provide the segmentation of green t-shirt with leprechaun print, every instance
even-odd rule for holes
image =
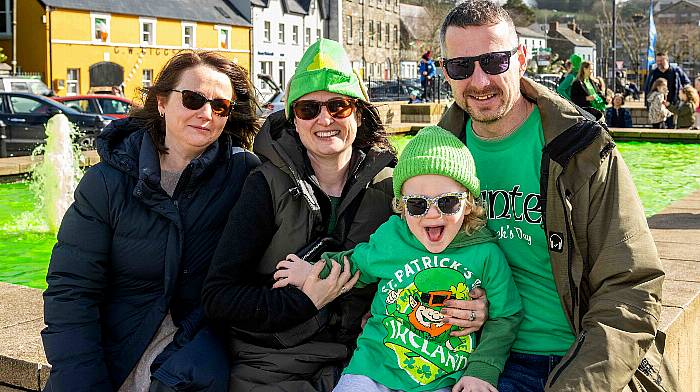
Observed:
[[[469,236],[461,232],[442,253],[432,254],[414,237],[405,221],[397,216],[393,216],[371,235],[369,242],[359,244],[351,251],[323,254],[324,260],[341,260],[348,254],[352,273],[359,269],[361,273],[357,287],[378,281],[378,289],[371,305],[371,316],[357,341],[357,348],[343,373],[364,375],[393,390],[414,391],[431,391],[454,385],[465,372],[466,367],[480,362],[482,367],[493,368],[487,381],[495,385],[505,363],[520,317],[514,317],[521,309],[520,299],[504,255],[495,242],[492,233],[485,229]],[[474,334],[462,337],[452,337],[449,333],[459,328],[442,322],[442,303],[447,299],[469,299],[469,290],[479,285],[487,291],[490,303],[489,318],[482,332],[481,341],[489,334],[493,345],[498,345],[503,350],[486,350],[490,353],[501,352],[499,357],[479,355]],[[325,277],[330,269],[329,261],[320,276]],[[492,320],[506,317],[512,319],[499,323]],[[485,327],[490,322],[492,327]]]
[[[541,355],[562,355],[569,349],[575,338],[567,320],[556,289],[551,266],[546,236],[542,227],[542,215],[537,206],[540,195],[540,174],[542,151],[544,144],[543,130],[539,111],[536,106],[524,123],[509,136],[495,141],[482,139],[474,134],[471,119],[466,124],[466,143],[473,156],[480,181],[482,198],[487,205],[488,215],[487,226],[497,234],[499,246],[505,253],[522,299],[524,316],[512,351]]]

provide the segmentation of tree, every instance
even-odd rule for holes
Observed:
[[[528,26],[535,22],[535,14],[533,10],[529,7],[521,0],[507,0],[506,4],[503,7],[509,14],[513,20],[514,24],[517,26]]]

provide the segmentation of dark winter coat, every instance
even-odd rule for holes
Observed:
[[[608,127],[625,128],[633,128],[633,123],[630,111],[625,108],[621,108],[617,109],[613,107],[606,108],[605,117],[606,123]]]
[[[102,161],[87,171],[75,192],[75,201],[64,216],[52,254],[47,277],[48,287],[44,294],[46,327],[42,332],[46,356],[52,368],[47,390],[64,391],[112,391],[118,389],[137,362],[169,311],[177,327],[199,307],[201,287],[228,213],[238,198],[245,176],[260,163],[254,155],[233,145],[229,136],[223,135],[185,168],[172,198],[160,187],[160,170],[159,157],[151,136],[131,118],[112,122],[97,139],[97,147]]]
[[[208,317],[228,324],[236,329],[231,336],[230,348],[236,356],[232,368],[231,390],[282,391],[324,391],[332,388],[344,363],[352,351],[362,315],[367,311],[373,294],[372,290],[352,290],[329,304],[319,313],[312,301],[296,287],[271,289],[272,276],[279,261],[317,239],[326,236],[330,217],[330,200],[320,188],[311,168],[306,153],[294,130],[284,119],[284,113],[280,112],[269,117],[256,139],[254,150],[265,162],[247,178],[240,201],[232,211],[204,287],[203,301]],[[360,242],[367,241],[371,233],[391,216],[392,185],[391,172],[395,157],[390,151],[373,149],[362,151],[354,149],[347,181],[337,213],[337,224],[331,234],[340,242],[338,250],[350,249]],[[290,344],[274,339],[259,339],[248,332],[269,333],[284,331],[317,317],[318,324],[309,327],[315,332],[298,343]]]
[[[657,68],[652,69],[649,73],[644,85],[645,96],[649,96],[651,93],[651,88],[655,80],[662,77],[666,79],[668,83],[668,89],[667,100],[672,104],[678,103],[679,97],[678,93],[681,91],[682,87],[691,83],[690,79],[682,69],[671,64],[668,69],[664,72]]]

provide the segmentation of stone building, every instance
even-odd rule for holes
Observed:
[[[399,0],[342,0],[342,22],[338,24],[342,27],[342,42],[352,62],[353,66],[364,79],[394,79],[399,75],[400,53],[400,41]]]

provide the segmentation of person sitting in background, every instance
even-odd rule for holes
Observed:
[[[649,106],[648,111],[649,122],[651,123],[653,128],[660,129],[666,128],[666,120],[674,114],[668,110],[669,101],[667,101],[668,87],[667,79],[661,78],[657,78],[654,82],[651,88],[651,92],[646,98]]]
[[[612,107],[607,108],[605,115],[606,123],[609,127],[626,128],[630,128],[633,126],[631,114],[629,110],[622,107],[625,102],[625,98],[622,94],[618,93],[614,95],[612,102]]]
[[[697,111],[699,101],[698,92],[694,87],[688,85],[683,87],[679,93],[679,104],[669,105],[669,109],[676,117],[676,128],[683,129],[694,127],[696,119],[696,109]]]
[[[696,108],[695,121],[695,129],[700,129],[700,105]],[[694,83],[694,87],[696,91],[700,91],[700,76],[699,76],[695,78]]]
[[[410,93],[408,103],[411,104],[418,103],[422,103],[424,102],[423,99],[419,98],[418,95],[419,94],[416,90],[412,90]]]

